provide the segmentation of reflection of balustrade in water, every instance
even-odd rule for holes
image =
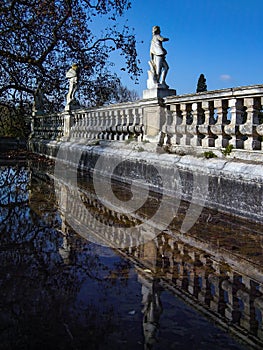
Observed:
[[[90,234],[89,239],[94,235],[94,240],[118,249],[121,253],[125,255],[141,268],[151,271],[151,276],[158,278],[160,284],[191,302],[193,306],[198,305],[198,309],[214,318],[219,317],[221,324],[228,328],[232,327],[234,332],[245,339],[249,333],[247,341],[257,345],[259,349],[263,344],[263,288],[262,269],[258,261],[253,262],[253,256],[250,262],[247,257],[242,258],[242,254],[234,254],[230,251],[221,250],[218,245],[209,244],[209,236],[205,241],[199,238],[186,236],[175,230],[168,230],[156,236],[154,232],[154,227],[148,226],[148,230],[152,232],[153,240],[147,240],[144,229],[133,229],[132,234],[125,228],[138,225],[140,216],[132,213],[124,214],[105,207],[97,198],[94,190],[81,190],[80,194],[83,206],[76,205],[76,192],[72,186],[63,184],[60,189],[64,205],[63,211],[70,212],[76,223],[81,223],[88,228]],[[217,222],[208,229],[209,235],[213,230],[223,232],[224,222]],[[261,238],[257,234],[252,239],[256,250],[260,250]],[[98,229],[98,220],[108,226],[102,233]],[[248,230],[247,234],[243,234],[246,243],[253,231]],[[87,217],[87,211],[93,215]]]

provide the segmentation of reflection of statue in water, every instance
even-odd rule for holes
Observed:
[[[157,342],[157,335],[159,328],[159,319],[162,312],[162,307],[160,299],[160,288],[158,285],[158,281],[154,279],[148,286],[145,280],[142,284],[142,294],[143,296],[142,303],[144,306],[142,311],[144,315],[143,318],[143,329],[145,341],[144,349],[147,350],[152,349],[153,345]]]
[[[74,63],[71,68],[67,71],[66,75],[66,79],[67,77],[69,81],[69,89],[66,100],[67,104],[66,109],[70,107],[70,104],[72,108],[74,104],[75,105],[78,105],[78,103],[75,98],[75,95],[78,88],[79,70],[78,65]]]
[[[150,51],[151,60],[149,63],[150,67],[150,71],[152,74],[153,84],[159,84],[163,85],[160,87],[168,88],[165,81],[169,67],[166,61],[166,57],[167,51],[163,48],[162,43],[169,40],[168,38],[165,38],[160,35],[160,27],[155,25],[152,29],[152,37]],[[153,86],[152,87],[148,87],[148,88],[152,88]]]

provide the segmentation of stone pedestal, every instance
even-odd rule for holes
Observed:
[[[147,86],[147,90],[143,90],[143,99],[156,98],[163,98],[169,96],[175,96],[177,91],[173,89],[169,89],[169,87],[166,83],[162,83],[162,84],[157,82],[156,77],[153,72],[149,70],[148,73]]]
[[[176,94],[176,90],[172,89],[170,89],[167,87],[163,86],[160,84],[156,84],[156,86],[152,88],[144,90],[143,93],[143,99],[158,98],[163,98],[169,96],[175,96]]]

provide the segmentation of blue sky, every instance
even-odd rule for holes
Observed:
[[[178,94],[194,93],[199,75],[203,73],[207,80],[208,90],[213,90],[231,87],[259,84],[263,83],[263,22],[262,18],[263,10],[263,0],[150,0],[132,0],[132,8],[124,15],[130,26],[134,28],[138,44],[137,50],[143,72],[139,80],[139,85],[135,85],[129,77],[118,70],[119,64],[117,58],[116,63],[117,74],[122,78],[123,84],[138,91],[140,96],[146,87],[149,53],[149,49],[151,37],[151,27],[158,24],[161,28],[161,34],[170,40],[163,45],[168,52],[167,61],[170,67],[167,77],[167,82],[170,87],[176,89]]]

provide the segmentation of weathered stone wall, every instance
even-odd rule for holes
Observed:
[[[164,153],[159,153],[152,149],[152,145],[144,145],[144,150],[138,148],[136,143],[131,144],[119,143],[103,143],[95,145],[86,145],[67,142],[45,142],[31,142],[30,146],[32,151],[54,157],[59,153],[59,158],[76,168],[92,172],[96,170],[101,176],[109,176],[121,182],[130,183],[134,180],[143,188],[148,185],[154,191],[171,195],[190,202],[232,214],[263,222],[263,165],[258,163],[246,163],[233,159],[219,158],[208,159],[188,155],[182,156]],[[104,160],[103,167],[98,168],[97,163],[101,156]],[[111,164],[115,164],[113,169]]]

